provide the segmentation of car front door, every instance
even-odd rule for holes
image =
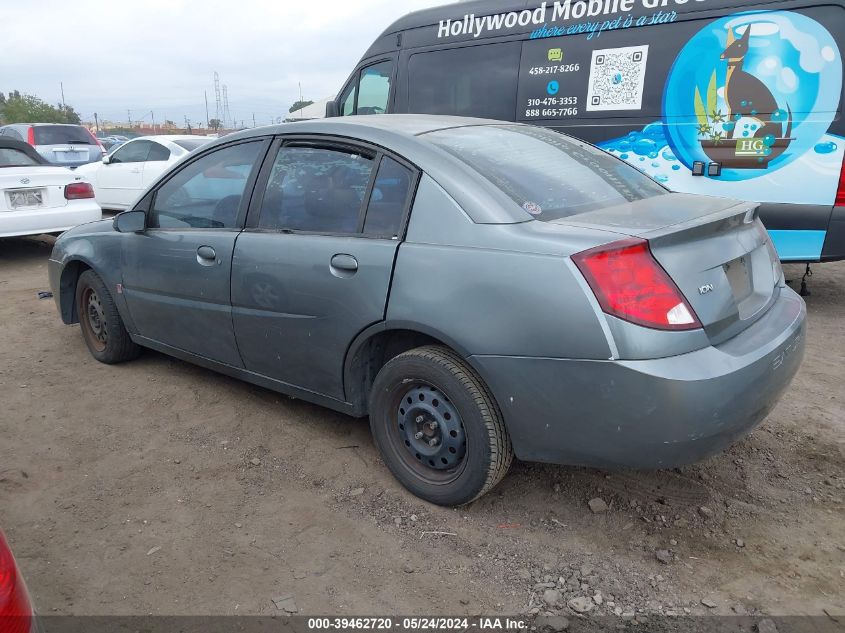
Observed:
[[[339,142],[299,140],[282,145],[273,161],[267,161],[250,213],[249,225],[236,242],[232,273],[233,318],[237,343],[247,369],[293,386],[344,401],[343,368],[346,351],[356,335],[368,326],[383,320],[396,252],[399,245],[417,172],[377,150]]]
[[[140,336],[150,342],[188,352],[201,357],[236,367],[243,367],[233,334],[230,295],[230,280],[233,249],[241,229],[257,173],[270,141],[259,139],[229,145],[206,152],[182,166],[153,192],[144,231],[126,236],[123,252],[123,291],[130,314]]]
[[[98,203],[107,208],[125,209],[137,198],[142,189],[142,182],[143,164],[147,159],[152,143],[147,140],[138,139],[127,143],[120,147],[109,157],[109,162],[98,165],[96,180],[96,191]]]

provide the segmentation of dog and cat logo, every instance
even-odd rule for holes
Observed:
[[[721,163],[725,168],[744,169],[767,169],[771,161],[782,155],[796,139],[792,136],[793,114],[788,103],[779,104],[775,96],[765,83],[744,66],[751,47],[755,24],[753,22],[742,26],[739,36],[730,28],[726,47],[720,56],[720,61],[727,64],[724,86],[721,92],[725,106],[724,113],[718,106],[717,69],[714,69],[706,94],[706,104],[699,88],[695,87],[695,109],[698,120],[702,149],[712,161]]]

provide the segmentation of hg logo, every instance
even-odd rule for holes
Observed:
[[[767,147],[762,139],[742,139],[737,142],[736,153],[737,156],[764,156]]]

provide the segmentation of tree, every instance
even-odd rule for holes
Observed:
[[[80,117],[71,106],[59,104],[56,108],[33,95],[22,94],[16,90],[11,92],[0,101],[0,118],[5,123],[80,123]]]
[[[208,125],[209,129],[215,130],[216,131],[222,128],[222,123],[219,119],[215,118],[213,118],[209,120]]]
[[[303,108],[313,104],[314,102],[310,100],[298,100],[289,108],[289,113],[293,113],[295,111]]]

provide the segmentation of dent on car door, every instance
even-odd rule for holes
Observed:
[[[358,332],[383,319],[393,266],[416,176],[412,169],[374,150],[324,143],[316,144],[293,143],[282,147],[261,180],[266,181],[250,212],[250,223],[255,225],[240,235],[235,248],[232,273],[233,319],[237,343],[247,369],[293,386],[344,401],[343,364],[348,347]]]
[[[123,280],[126,303],[139,334],[146,340],[236,367],[242,367],[232,328],[230,293],[230,277],[233,248],[241,228],[260,162],[270,141],[256,140],[226,146],[207,153],[184,165],[155,191],[144,233],[125,235]]]

